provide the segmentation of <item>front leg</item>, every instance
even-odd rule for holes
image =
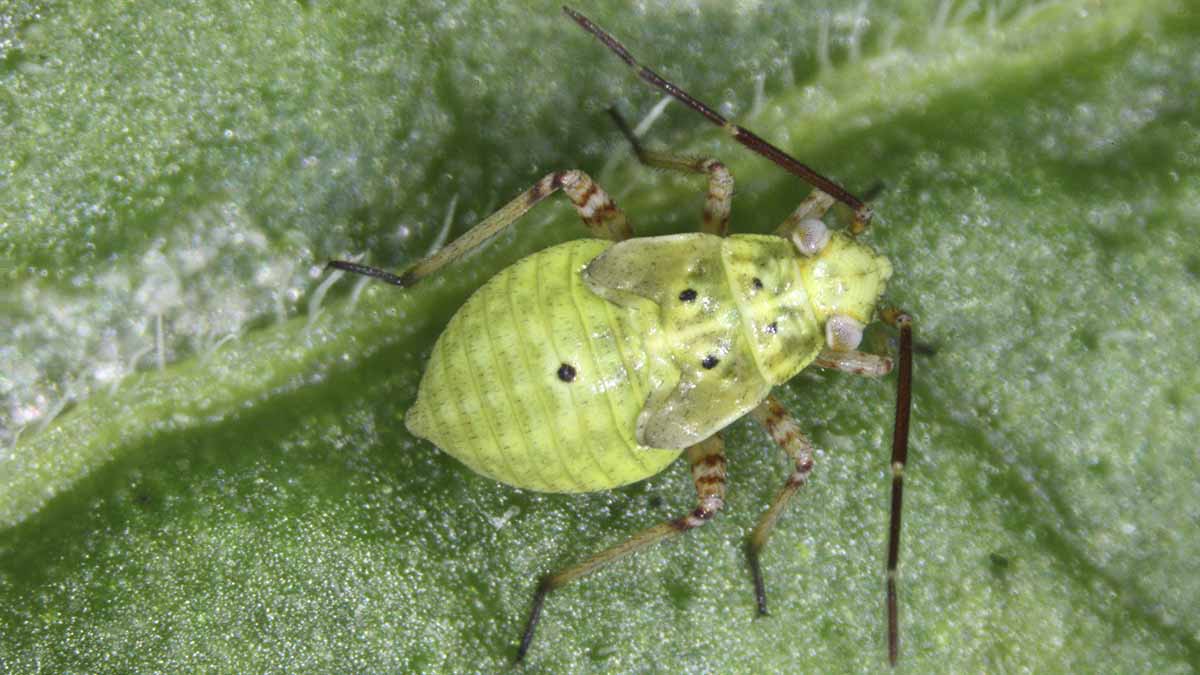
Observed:
[[[890,468],[892,483],[886,570],[886,608],[888,624],[888,661],[894,666],[898,657],[899,641],[897,585],[903,498],[903,480],[908,454],[908,435],[911,407],[912,357],[913,350],[912,317],[901,310],[889,309],[881,311],[882,321],[899,329],[897,397]],[[850,350],[825,349],[814,362],[817,366],[870,377],[880,377],[891,372],[894,363],[891,357]]]
[[[908,451],[908,435],[911,407],[912,358],[913,347],[912,330],[912,317],[900,310],[889,309],[881,312],[882,321],[899,329],[900,338],[897,360],[899,364],[896,404],[890,471],[892,480],[886,570],[886,607],[888,626],[887,642],[889,662],[894,666],[898,658],[899,640],[897,587],[900,536],[902,523],[903,481]],[[852,350],[824,349],[814,362],[817,366],[868,377],[880,377],[893,371],[894,360],[890,357]],[[777,513],[791,495],[785,487],[755,530],[750,549],[750,562],[754,576],[760,613],[765,613],[765,602],[757,557]],[[772,418],[790,420],[780,406],[782,416],[774,414],[761,416],[760,421]],[[772,402],[769,398],[760,409]]]
[[[856,375],[871,377],[881,377],[890,373],[893,367],[893,361],[891,357],[853,350],[838,350],[826,349],[821,351],[813,363],[819,367],[836,370]]]
[[[767,614],[765,590],[759,559],[760,554],[774,526],[787,504],[798,490],[806,484],[813,467],[813,447],[811,442],[800,430],[795,420],[772,394],[752,411],[751,415],[764,426],[771,437],[794,461],[794,468],[792,473],[773,499],[768,509],[760,518],[747,543],[747,555],[753,578],[759,615]]]

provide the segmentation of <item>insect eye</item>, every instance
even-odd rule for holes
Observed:
[[[820,252],[829,242],[831,235],[826,225],[819,219],[810,218],[802,221],[792,235],[792,241],[799,252],[806,256],[813,256]]]
[[[697,297],[697,292],[693,289],[689,288],[682,291],[679,295],[679,300],[686,302],[690,302],[694,301]]]
[[[773,335],[777,333],[778,329],[777,322],[771,322],[766,328],[766,332]]]
[[[701,363],[702,367],[706,369],[711,369],[715,367],[719,364],[719,359],[712,355],[708,355],[710,356],[705,357]]]
[[[761,290],[764,286],[763,282],[758,278],[756,277],[752,279],[752,284],[755,290]]]
[[[826,322],[826,341],[829,348],[840,351],[853,350],[860,344],[863,336],[864,325],[851,317],[834,313]]]

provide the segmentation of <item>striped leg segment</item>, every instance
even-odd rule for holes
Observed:
[[[801,224],[810,219],[820,220],[833,205],[835,201],[832,197],[818,189],[814,189],[776,230],[775,235],[790,239],[793,235],[801,231]]]
[[[634,535],[624,542],[600,552],[573,566],[544,577],[537,587],[530,615],[515,659],[520,662],[527,652],[539,621],[546,595],[605,566],[630,554],[664,540],[684,533],[709,521],[724,505],[726,466],[723,441],[717,434],[705,441],[688,448],[687,455],[698,497],[697,507],[685,516],[650,527]]]
[[[815,171],[755,134],[730,122],[709,106],[696,99],[676,85],[666,80],[650,69],[640,64],[621,43],[586,17],[571,8],[563,6],[565,13],[581,27],[597,39],[636,72],[640,78],[675,98],[714,124],[723,128],[737,141],[753,151],[763,156],[854,210],[855,220],[852,231],[857,233],[866,229],[873,214],[869,206],[836,183]]]
[[[784,485],[778,492],[754,529],[747,544],[748,561],[752,572],[759,614],[767,614],[765,591],[759,560],[760,553],[772,530],[787,504],[797,491],[806,484],[813,467],[813,447],[810,441],[800,430],[796,422],[772,394],[751,412],[752,416],[765,427],[769,435],[794,460],[794,468]]]
[[[889,662],[894,666],[898,657],[898,613],[896,588],[903,495],[903,476],[907,461],[909,427],[911,408],[912,359],[913,346],[912,327],[913,320],[910,315],[900,310],[889,309],[881,312],[884,321],[898,329],[899,335],[897,393],[891,464],[892,485],[887,554],[886,605],[888,621],[888,648]]]
[[[703,217],[702,232],[725,237],[728,231],[734,183],[732,175],[721,161],[710,159],[698,159],[645,150],[625,120],[615,108],[609,108],[608,112],[620,130],[630,143],[639,161],[648,166],[693,173],[708,174],[708,187]]]
[[[890,373],[893,368],[893,359],[889,357],[855,350],[833,350],[827,349],[821,351],[813,363],[820,367],[867,377],[881,377]]]
[[[633,234],[626,217],[604,190],[582,171],[571,170],[549,174],[536,184],[455,240],[429,257],[417,262],[400,275],[348,261],[330,261],[328,267],[375,277],[402,287],[409,287],[443,267],[478,248],[514,223],[541,200],[560,189],[564,192],[594,237],[619,241],[630,238]]]

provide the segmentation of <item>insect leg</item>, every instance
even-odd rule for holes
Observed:
[[[813,446],[807,437],[801,432],[797,423],[772,394],[751,412],[752,416],[764,426],[774,441],[783,448],[794,461],[794,470],[772,501],[768,509],[760,518],[747,543],[747,555],[753,578],[759,615],[767,614],[765,591],[759,560],[759,556],[775,524],[789,501],[798,490],[805,485],[813,467]]]
[[[818,189],[814,189],[776,230],[775,234],[784,238],[791,238],[793,234],[799,230],[802,223],[807,220],[812,219],[820,220],[833,205],[835,201],[832,197]]]
[[[723,128],[737,141],[753,151],[769,159],[789,172],[847,205],[856,212],[852,231],[858,233],[866,229],[873,214],[869,206],[836,183],[815,171],[755,134],[730,122],[709,106],[696,99],[676,85],[666,80],[650,69],[640,64],[621,43],[582,14],[564,5],[564,12],[582,28],[591,34],[636,72],[641,79],[679,100],[714,124]]]
[[[401,275],[347,261],[331,261],[327,267],[375,277],[402,287],[408,287],[445,266],[477,249],[515,222],[541,200],[560,189],[565,193],[594,237],[618,241],[631,238],[633,234],[623,211],[618,208],[609,195],[584,172],[577,170],[549,173],[533,186],[455,240],[432,255],[412,265]]]
[[[819,367],[837,370],[843,372],[870,377],[881,377],[891,372],[893,367],[893,361],[891,357],[853,350],[844,351],[825,349],[820,352],[813,363]]]
[[[896,587],[902,508],[904,470],[907,462],[909,424],[911,409],[912,359],[913,345],[911,316],[900,310],[888,309],[881,312],[884,321],[899,329],[899,338],[897,392],[891,463],[892,486],[887,557],[886,602],[888,621],[888,648],[889,662],[894,666],[898,656],[898,613]]]
[[[547,594],[630,554],[664,540],[684,533],[707,522],[723,507],[726,477],[724,444],[719,435],[715,435],[687,449],[687,455],[698,497],[697,507],[685,516],[656,525],[641,531],[622,543],[602,551],[575,565],[542,578],[537,588],[529,618],[515,659],[520,662],[527,652],[540,618],[544,601]]]
[[[645,150],[625,120],[615,108],[609,108],[608,112],[620,130],[630,143],[639,161],[648,166],[693,173],[708,173],[708,186],[703,218],[702,232],[725,237],[728,230],[734,184],[733,177],[723,163],[714,159],[692,158]]]
[[[903,475],[907,459],[908,430],[911,407],[912,350],[912,317],[900,310],[888,309],[881,312],[884,321],[900,330],[899,363],[896,410],[891,461],[892,489],[887,560],[886,605],[888,620],[888,646],[889,660],[894,666],[898,656],[898,612],[896,586],[902,511]],[[870,377],[886,375],[892,370],[893,361],[890,357],[855,351],[823,350],[814,362],[818,366]],[[759,583],[756,560],[751,562],[756,575],[756,589]]]

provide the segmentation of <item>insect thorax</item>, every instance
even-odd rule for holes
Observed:
[[[701,441],[754,408],[774,386],[791,378],[816,357],[824,337],[802,278],[795,250],[788,240],[768,235],[735,235],[724,239],[704,233],[626,240],[603,252],[584,271],[584,280],[594,292],[616,304],[658,314],[658,331],[646,337],[651,393],[638,420],[637,436],[640,443],[653,447],[681,448]]]

